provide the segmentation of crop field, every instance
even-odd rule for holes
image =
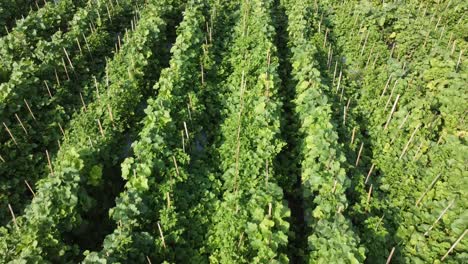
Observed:
[[[252,263],[385,264],[468,263],[468,68],[468,1],[458,0],[402,1],[342,0],[0,0],[0,264],[59,263],[175,263],[248,264]]]

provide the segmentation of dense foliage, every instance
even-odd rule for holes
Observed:
[[[0,263],[434,263],[468,263],[468,201],[467,92],[467,1],[458,0],[437,1],[309,0],[81,0],[41,1],[14,0],[0,2]]]

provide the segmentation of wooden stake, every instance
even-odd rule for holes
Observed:
[[[268,218],[271,218],[272,214],[272,203],[271,202],[267,205],[269,206],[268,211]]]
[[[163,233],[162,229],[160,225],[160,223],[158,220],[157,224],[159,231],[162,242],[164,248],[166,248],[166,246]]]
[[[436,181],[440,178],[441,174],[440,172],[434,179],[431,183],[426,189],[419,199],[417,200],[415,205],[418,206],[419,204],[425,196],[432,188],[436,182]]]
[[[85,35],[84,36],[84,32],[82,35],[85,41],[85,43],[89,53],[91,56],[92,58],[92,55],[89,44]]]
[[[52,175],[53,176],[55,176],[54,173],[51,161],[50,156],[48,152],[48,150],[46,150],[46,155],[48,163],[49,168]]]
[[[167,206],[169,209],[171,207],[171,203],[170,196],[169,192],[166,192]]]
[[[449,204],[441,213],[435,221],[431,226],[424,234],[424,236],[427,236],[428,234],[434,227],[443,216],[453,204],[455,200],[452,200]]]
[[[268,183],[269,175],[269,163],[267,159],[266,161],[266,173],[265,171],[266,175],[265,181],[266,185]]]
[[[101,119],[97,119],[98,124],[100,132],[103,137],[105,136],[104,133],[100,120]]]
[[[447,252],[441,259],[441,261],[445,261],[443,260],[450,254],[460,241],[461,241],[468,231],[468,229],[465,229],[465,231],[463,233],[456,241]]]
[[[452,48],[451,50],[451,54],[452,56],[455,50],[456,44],[456,42],[458,40],[455,39],[453,42]]]
[[[73,71],[74,69],[74,67],[70,58],[67,51],[66,50],[64,46],[63,49],[63,50],[65,54],[70,66]]]
[[[0,154],[0,160],[5,163],[6,162],[2,156]]]
[[[369,204],[373,188],[373,184],[371,184],[369,188],[368,194],[367,197],[367,204]]]
[[[87,110],[86,104],[85,103],[81,92],[79,92],[81,101],[84,108],[85,113]]]
[[[337,74],[338,59],[335,63],[334,73],[333,77],[333,81],[332,86],[336,85],[335,84],[336,72]]]
[[[61,125],[62,124],[58,123],[59,128],[64,138],[65,138],[65,134],[64,130]]]
[[[384,127],[384,130],[386,130],[391,120],[393,114],[396,108],[396,106],[400,97],[399,93],[396,98],[390,113],[388,117],[387,121]]]
[[[343,110],[343,125],[344,127],[346,123],[346,119],[347,109],[344,105]]]
[[[393,247],[390,253],[390,254],[387,259],[386,264],[390,264],[391,260],[395,250],[395,247]]]
[[[183,152],[187,152],[185,150],[185,138],[183,132],[183,130],[181,130],[181,135],[183,148]]]
[[[110,22],[112,22],[111,14],[109,8],[108,4],[106,2],[106,8],[107,12]]]
[[[24,100],[25,104],[27,107],[29,111],[29,112],[34,120],[36,121],[36,119],[27,101],[26,100],[25,98]]]
[[[8,207],[10,211],[14,224],[17,230],[19,231],[19,226],[18,226],[14,212],[10,204],[8,204]]]
[[[357,167],[359,163],[361,154],[362,152],[364,143],[361,143],[361,144],[358,154],[355,165]]]
[[[186,123],[185,121],[183,122],[186,135],[187,139],[188,141],[189,139],[189,135]]]
[[[362,56],[364,51],[365,47],[366,46],[369,35],[370,30],[369,32],[368,30],[362,47],[360,54],[360,56]]]
[[[367,184],[371,174],[372,174],[373,170],[375,166],[375,164],[372,164],[365,180],[365,184]]]
[[[399,160],[403,157],[408,148],[414,137],[414,136],[418,130],[420,126],[420,123],[413,132],[410,137],[410,138],[406,144],[399,158]]]
[[[44,80],[44,83],[48,92],[50,98],[52,99],[52,95],[49,87],[47,81]]]
[[[95,86],[96,90],[96,92],[98,100],[100,99],[100,94],[98,86],[98,84],[97,80],[95,76],[93,76]]]
[[[463,50],[460,50],[460,52],[457,63],[456,68],[456,70],[458,70],[459,64],[460,64],[463,52]]]
[[[386,109],[390,103],[393,96],[394,91],[396,87],[396,85],[398,81],[398,79],[397,79],[394,84],[388,99],[386,103],[384,108]]]
[[[81,46],[78,38],[76,38],[76,40],[80,53],[81,57],[83,55]]]
[[[350,144],[352,145],[354,141],[356,129],[356,127],[353,127],[352,134],[351,143]]]
[[[201,68],[201,80],[203,86],[205,84],[204,79],[204,68],[203,63],[200,64]]]
[[[338,81],[336,92],[338,92],[340,87],[342,75],[342,70],[340,70]]]
[[[25,183],[30,192],[33,194],[33,198],[34,197],[37,195],[35,193],[29,184],[25,179],[24,181]]]
[[[58,86],[62,85],[60,84],[60,80],[58,76],[58,74],[56,68],[54,68],[55,75],[57,84],[57,86]]]
[[[180,176],[180,174],[179,170],[175,156],[172,156],[173,161],[176,171],[177,176],[181,177]]]
[[[336,190],[337,184],[338,183],[336,179],[334,181],[334,185],[332,189],[332,193],[334,194]]]
[[[326,28],[324,39],[323,48],[325,48],[327,40],[329,30],[330,29]]]
[[[381,95],[379,99],[379,105],[380,103],[380,102],[384,95],[387,89],[393,74],[390,74],[389,78],[388,79]]]
[[[12,133],[8,127],[5,123],[4,121],[3,124],[7,132],[8,133],[15,144],[16,145],[18,145],[16,140]]]
[[[152,263],[149,257],[147,255],[146,257],[148,264],[152,264]]]
[[[405,117],[401,124],[399,125],[398,129],[402,129],[403,125],[404,125],[408,118],[410,113],[408,113]]]
[[[28,133],[26,129],[18,115],[15,113],[15,116],[18,121],[19,122],[21,127],[22,127],[26,135],[28,135]]]

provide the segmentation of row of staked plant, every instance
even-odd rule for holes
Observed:
[[[467,3],[461,0],[424,3],[419,1],[249,0],[188,0],[94,0],[32,1],[16,0],[0,6],[0,209],[0,255],[3,263],[425,263],[463,263],[468,261],[467,166],[466,128],[467,99],[465,89],[468,77],[466,57]]]

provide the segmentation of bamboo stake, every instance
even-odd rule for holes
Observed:
[[[457,63],[456,68],[456,70],[458,70],[459,64],[460,64],[463,52],[463,50],[460,50],[460,52]]]
[[[431,183],[426,189],[419,199],[417,200],[415,205],[418,206],[419,204],[425,196],[432,188],[436,182],[436,181],[440,178],[441,174],[440,172],[434,179]]]
[[[162,242],[164,248],[166,248],[166,246],[163,233],[162,229],[160,225],[160,223],[158,220],[157,224],[159,231]]]
[[[97,119],[98,125],[100,132],[103,137],[105,136],[104,133],[100,120],[101,119]]]
[[[344,105],[343,110],[343,127],[346,123],[346,119],[347,109]]]
[[[384,108],[386,109],[390,103],[393,96],[394,90],[395,90],[398,79],[397,79],[394,84],[388,99]]]
[[[56,68],[54,68],[55,75],[57,83],[57,87],[58,86],[62,85],[60,84],[60,80],[58,76],[58,74]]]
[[[398,129],[402,129],[403,125],[404,125],[408,118],[410,113],[408,113],[405,117],[401,124],[399,125]]]
[[[93,76],[95,86],[96,90],[96,92],[98,100],[100,99],[100,94],[98,86],[98,84],[97,80],[95,76]]]
[[[181,130],[181,135],[183,148],[183,152],[187,152],[185,150],[185,138],[183,132],[183,130]]]
[[[443,260],[450,254],[460,241],[461,241],[468,231],[468,229],[465,229],[465,231],[463,233],[456,241],[447,252],[441,259],[441,261],[445,261]]]
[[[57,145],[58,143],[59,150],[61,150],[61,145],[60,140],[57,140]]]
[[[63,136],[64,137],[65,137],[65,133],[63,128],[62,127],[60,123],[58,123],[59,128]]]
[[[180,176],[180,174],[177,162],[175,156],[172,156],[173,161],[176,171],[177,176]]]
[[[336,190],[337,184],[338,183],[336,179],[334,181],[334,185],[332,189],[332,193],[334,194]]]
[[[408,148],[414,137],[414,136],[418,130],[420,126],[420,123],[413,132],[410,137],[410,138],[406,144],[399,158],[399,160],[403,157]]]
[[[337,74],[338,59],[335,63],[335,65],[333,77],[333,81],[332,86],[336,85],[335,84],[336,72]]]
[[[265,181],[266,185],[268,183],[269,175],[269,163],[267,159],[266,161],[266,176]]]
[[[373,184],[371,184],[369,188],[368,194],[367,197],[367,204],[369,204],[373,188]]]
[[[48,92],[50,98],[52,99],[52,95],[49,87],[47,82],[44,80],[44,83]]]
[[[19,226],[18,226],[14,212],[10,204],[8,204],[8,207],[10,212],[15,226],[18,231],[19,231]]]
[[[109,8],[108,4],[106,2],[106,8],[107,12],[110,22],[112,22],[111,14]]]
[[[267,205],[269,206],[268,211],[268,218],[271,218],[272,214],[272,203],[271,202]]]
[[[0,160],[5,163],[6,162],[2,156],[0,154]]]
[[[89,44],[85,35],[84,36],[84,32],[82,35],[85,41],[86,46],[91,57],[92,57],[92,55]]]
[[[353,127],[352,134],[351,143],[350,144],[352,145],[354,141],[356,129],[356,127]]]
[[[454,52],[456,47],[456,40],[457,42],[456,38],[453,42],[452,48],[451,50],[451,54],[452,56]]]
[[[8,133],[15,144],[16,145],[18,145],[16,140],[12,133],[8,127],[5,123],[4,121],[3,124],[7,132]]]
[[[114,121],[112,110],[109,104],[107,104],[107,106],[109,114],[111,121],[111,122],[115,122]]]
[[[418,156],[424,142],[422,140],[421,143],[419,145],[415,155],[413,158],[413,161],[416,161],[418,158]]]
[[[170,196],[169,192],[166,192],[167,206],[169,209],[171,207],[171,203]]]
[[[36,195],[32,188],[26,180],[24,180],[25,183],[30,192],[33,194],[33,197],[37,196]]]
[[[29,112],[35,121],[36,121],[36,119],[27,101],[26,100],[25,98],[24,100],[25,104],[27,107],[29,111]]]
[[[327,40],[329,30],[330,29],[326,28],[324,39],[323,48],[325,48]]]
[[[340,87],[342,75],[342,70],[340,70],[338,81],[336,92],[338,92]]]
[[[189,139],[189,135],[186,122],[184,121],[183,123],[186,135],[187,139],[188,142]]]
[[[204,68],[203,63],[200,64],[201,68],[201,80],[203,86],[205,84],[204,77]]]
[[[388,79],[381,95],[379,99],[379,105],[380,103],[380,102],[384,95],[387,89],[393,74],[390,74],[389,78]]]
[[[367,31],[366,37],[363,44],[360,54],[360,56],[362,56],[364,51],[365,47],[366,46],[369,35],[369,31]]]
[[[390,253],[390,254],[387,259],[386,264],[390,264],[391,260],[395,250],[395,247],[393,247]]]
[[[86,103],[85,105],[84,99],[81,92],[79,92],[81,101],[84,108],[85,113],[87,110]]]
[[[73,71],[74,69],[74,67],[70,58],[67,51],[66,50],[64,46],[63,49],[63,50],[65,54],[70,66]]]
[[[15,116],[18,121],[20,124],[20,125],[23,129],[26,135],[28,135],[28,133],[24,125],[23,124],[23,123],[17,114],[15,112]]]
[[[359,163],[361,154],[362,152],[364,143],[362,142],[359,150],[355,165],[357,167]]]
[[[148,264],[152,264],[152,263],[149,257],[147,255],[146,257]]]
[[[375,166],[375,164],[372,164],[370,169],[365,180],[365,184],[367,184],[368,180],[369,180],[370,176],[372,173]]]
[[[391,120],[393,114],[396,108],[396,106],[400,97],[399,93],[396,98],[390,113],[388,117],[387,121],[384,127],[384,130],[386,130]]]
[[[49,168],[52,175],[53,176],[55,176],[54,173],[51,161],[50,156],[48,152],[48,150],[46,150],[46,155],[48,163]]]
[[[427,236],[428,234],[434,227],[438,222],[453,204],[455,200],[453,199],[449,204],[441,213],[435,221],[431,226],[424,234],[424,236]]]
[[[81,57],[83,55],[81,46],[78,38],[76,38],[76,40],[80,53]]]

